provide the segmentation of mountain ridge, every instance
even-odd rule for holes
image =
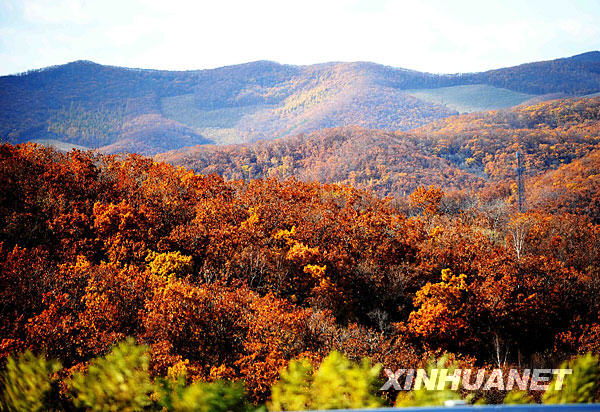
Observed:
[[[0,77],[0,139],[13,144],[42,138],[99,149],[110,153],[123,150],[150,155],[187,146],[211,143],[223,144],[248,142],[310,132],[326,128],[354,125],[371,129],[406,130],[463,112],[511,107],[529,100],[594,94],[600,91],[600,52],[589,52],[565,58],[476,73],[434,74],[364,62],[331,62],[305,66],[284,65],[266,60],[205,70],[171,71],[107,66],[88,61],[79,61],[20,74]],[[149,129],[151,135],[146,140],[143,136]]]
[[[19,76],[35,72],[45,71],[70,65],[90,65],[138,71],[164,72],[179,73],[186,73],[208,71],[241,66],[265,64],[277,66],[299,67],[322,66],[340,64],[368,64],[404,71],[444,76],[451,76],[465,74],[479,74],[500,69],[518,67],[525,65],[550,62],[560,60],[573,60],[595,62],[600,62],[600,50],[593,50],[566,57],[559,57],[554,59],[542,60],[534,62],[526,62],[511,66],[507,66],[502,68],[471,72],[437,72],[423,71],[364,60],[350,61],[329,61],[306,64],[299,64],[281,63],[274,60],[262,59],[210,68],[191,69],[179,70],[161,69],[121,66],[101,63],[86,59],[80,59],[67,62],[63,64],[52,65],[20,72],[7,74],[0,76],[1,77]]]

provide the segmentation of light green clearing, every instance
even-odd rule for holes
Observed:
[[[477,85],[469,85],[446,87],[431,89],[422,89],[404,90],[405,93],[427,102],[444,105],[461,113],[480,111],[493,110],[516,106],[536,96],[528,94],[481,84]]]
[[[32,141],[33,142],[47,147],[51,147],[59,151],[68,152],[74,149],[86,151],[91,149],[88,147],[52,139],[37,139]]]
[[[161,111],[164,116],[193,128],[199,129],[206,128],[233,128],[239,121],[242,117],[256,112],[269,106],[263,105],[254,105],[235,107],[230,107],[211,110],[202,110],[195,107],[194,94],[188,94],[184,95],[161,98]]]
[[[239,133],[235,128],[222,128],[208,127],[206,128],[201,128],[197,129],[197,132],[206,138],[213,141],[216,144],[222,145],[231,144],[241,143]]]

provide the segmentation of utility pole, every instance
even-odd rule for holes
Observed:
[[[525,193],[523,176],[522,157],[519,150],[517,150],[516,155],[517,163],[517,167],[516,171],[517,173],[518,195],[518,208],[520,213],[524,213],[525,209]]]

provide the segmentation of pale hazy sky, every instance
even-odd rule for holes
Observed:
[[[369,61],[423,71],[452,73],[483,70],[572,55],[600,48],[600,0],[430,0],[416,1],[394,0],[248,0],[183,1],[176,0],[0,0],[0,75],[84,59],[106,64],[133,67],[179,70],[209,68],[258,60],[269,60],[292,64],[307,64],[330,61]]]

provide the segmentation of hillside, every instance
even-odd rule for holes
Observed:
[[[124,150],[150,154],[206,143],[240,143],[310,132],[326,128],[352,125],[389,131],[406,130],[462,112],[510,107],[533,98],[542,100],[550,97],[589,95],[600,91],[600,52],[593,52],[568,58],[534,63],[480,73],[445,75],[423,73],[362,62],[348,63],[329,63],[306,66],[292,66],[263,61],[215,69],[178,72],[120,68],[82,61],[0,78],[0,139],[13,143],[39,139],[57,140],[66,144],[97,148],[110,153]]]
[[[156,159],[193,169],[204,174],[216,173],[229,179],[268,178],[287,179],[293,177],[300,180],[347,184],[362,189],[370,189],[383,196],[390,194],[407,194],[421,184],[427,183],[450,188],[471,187],[483,184],[483,179],[462,170],[447,160],[422,150],[404,134],[354,127],[321,130],[310,134],[242,145],[200,146],[157,155]]]
[[[481,84],[483,85],[468,85],[443,87],[432,89],[421,89],[407,90],[406,93],[423,101],[443,105],[460,113],[500,109],[515,106],[532,99],[536,96],[535,95],[517,92],[510,90]]]
[[[493,180],[498,180],[514,175],[515,162],[515,152],[520,149],[524,156],[526,173],[531,176],[553,169],[586,155],[598,146],[600,133],[600,98],[584,98],[580,99],[559,99],[527,106],[519,106],[510,110],[471,114],[454,117],[431,123],[409,133],[421,148],[437,154],[464,170],[469,170]]]
[[[215,146],[198,146],[157,155],[157,159],[191,168],[202,173],[217,173],[229,179],[276,177],[282,179],[293,177],[302,180],[349,184],[362,189],[370,189],[382,196],[408,194],[420,185],[435,185],[450,189],[471,189],[481,187],[487,183],[514,180],[516,164],[515,152],[520,149],[524,156],[526,177],[537,176],[586,155],[600,145],[600,98],[562,99],[504,110],[449,117],[408,132],[389,132],[363,129],[355,127],[330,129],[303,135],[243,145]]]
[[[600,224],[600,150],[595,150],[589,154],[570,163],[535,178],[530,182],[527,202],[529,207],[540,210],[548,210],[569,213],[583,214],[591,217]]]

